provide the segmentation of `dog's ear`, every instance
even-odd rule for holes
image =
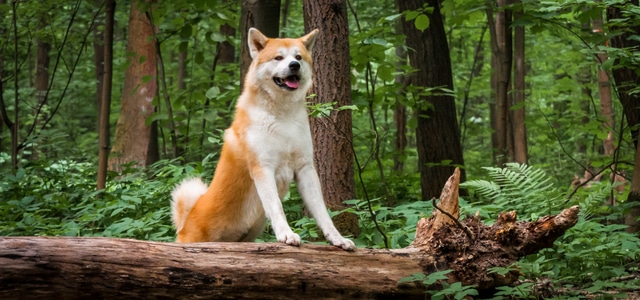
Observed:
[[[252,59],[256,59],[258,55],[258,54],[266,45],[268,38],[261,33],[258,29],[254,28],[250,28],[248,32],[248,44],[250,52]]]
[[[307,50],[307,51],[312,52],[312,49],[315,43],[316,37],[319,31],[318,29],[314,29],[313,31],[302,37],[300,39],[304,45]]]

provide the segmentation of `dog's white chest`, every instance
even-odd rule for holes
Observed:
[[[251,147],[261,164],[272,167],[276,170],[282,170],[283,168],[296,169],[301,165],[309,162],[313,160],[313,151],[308,119],[305,110],[294,114],[281,116],[274,116],[264,112],[254,112],[252,115],[252,124],[247,133],[247,138]]]

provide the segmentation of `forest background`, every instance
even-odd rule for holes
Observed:
[[[462,167],[466,178],[461,211],[491,220],[500,212],[514,209],[523,220],[533,220],[578,203],[583,211],[580,223],[551,248],[519,262],[522,284],[497,291],[496,297],[539,297],[545,293],[575,297],[591,295],[621,295],[638,289],[638,209],[633,207],[640,193],[640,175],[635,176],[640,64],[640,9],[637,1],[480,1],[458,0],[428,1],[165,1],[0,1],[0,235],[46,235],[105,236],[170,241],[175,237],[169,218],[170,190],[185,177],[200,176],[210,181],[221,145],[221,134],[229,125],[247,61],[245,30],[254,25],[269,36],[297,37],[315,27],[322,31],[314,55],[315,86],[309,101],[317,164],[323,183],[325,198],[343,232],[353,236],[359,247],[405,247],[412,241],[417,220],[430,210],[430,198],[438,196],[444,182],[456,166]],[[319,237],[314,221],[303,214],[301,201],[294,188],[284,201],[291,225],[305,240],[316,241]],[[469,288],[452,285],[445,295],[462,296]],[[274,240],[267,230],[261,240]]]

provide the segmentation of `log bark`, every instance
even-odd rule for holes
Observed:
[[[0,299],[119,299],[162,298],[181,299],[185,298],[226,299],[337,299],[341,298],[380,299],[424,299],[426,287],[419,282],[399,283],[401,279],[417,273],[428,273],[451,269],[448,280],[476,286],[479,291],[513,283],[518,277],[517,271],[503,276],[487,272],[490,267],[507,267],[521,257],[551,246],[555,240],[576,223],[578,218],[578,206],[563,210],[559,215],[545,217],[535,222],[517,222],[515,212],[502,213],[492,227],[486,226],[476,217],[468,217],[463,221],[449,222],[446,215],[440,212],[420,221],[415,242],[409,247],[402,249],[358,249],[353,252],[345,252],[335,247],[311,244],[295,247],[273,243],[205,243],[183,244],[104,238],[36,237],[0,237]],[[459,173],[452,176],[443,193],[440,209],[456,208]],[[449,223],[443,226],[433,224],[442,222]],[[447,211],[451,216],[456,211]]]

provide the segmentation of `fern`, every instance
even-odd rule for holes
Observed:
[[[526,219],[537,219],[540,215],[557,213],[563,208],[564,204],[563,198],[564,193],[553,186],[551,180],[544,171],[532,167],[524,164],[514,163],[507,163],[504,168],[490,167],[485,167],[493,181],[479,180],[472,180],[461,184],[461,187],[468,188],[482,203],[493,204],[494,209],[502,211],[514,209]]]

